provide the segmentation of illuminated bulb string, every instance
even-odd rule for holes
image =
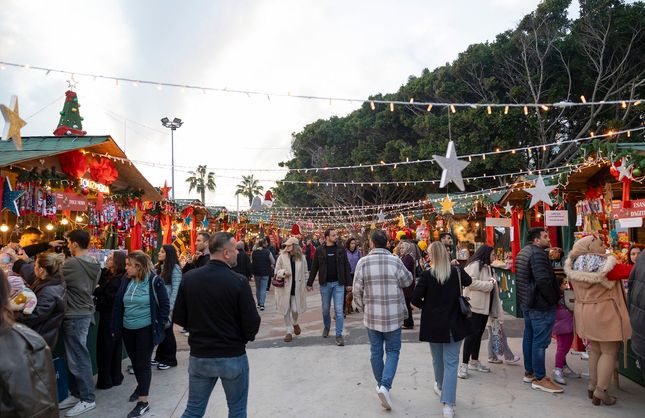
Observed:
[[[642,99],[623,99],[619,100],[590,102],[586,101],[578,102],[565,101],[550,103],[462,103],[417,101],[413,98],[406,100],[395,100],[373,99],[339,97],[285,93],[279,93],[257,90],[230,89],[226,87],[214,87],[186,84],[172,83],[82,72],[36,66],[25,64],[0,61],[0,70],[12,67],[43,71],[46,75],[51,73],[62,74],[76,81],[79,76],[95,80],[99,79],[113,81],[116,86],[127,83],[136,88],[140,85],[148,85],[153,86],[160,91],[165,87],[179,88],[182,93],[188,90],[198,91],[204,94],[208,92],[214,92],[247,95],[247,97],[256,96],[265,97],[269,100],[273,97],[313,100],[318,100],[354,103],[369,103],[374,111],[377,103],[387,105],[392,112],[395,105],[420,106],[431,110],[431,106],[448,107],[452,113],[456,113],[456,108],[504,108],[504,114],[508,114],[508,108],[523,108],[526,115],[528,108],[547,110],[552,107],[561,108],[569,107],[609,105],[620,105],[623,109],[630,105],[638,106]]]

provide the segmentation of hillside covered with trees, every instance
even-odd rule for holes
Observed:
[[[545,0],[515,28],[498,35],[494,42],[472,45],[453,62],[432,70],[424,69],[419,76],[413,76],[395,93],[373,95],[371,99],[457,103],[552,103],[565,101],[580,102],[583,95],[588,102],[641,98],[645,95],[645,4],[641,2],[629,4],[616,0],[580,0],[580,17],[572,21],[566,15],[571,0]],[[558,106],[547,109],[530,109],[527,116],[522,108],[494,109],[490,115],[486,108],[461,108],[451,115],[449,108],[436,106],[431,110],[413,103],[391,109],[382,103],[373,110],[369,101],[347,116],[315,121],[292,136],[292,159],[281,164],[290,168],[308,168],[365,164],[424,159],[445,154],[449,136],[449,117],[452,137],[459,155],[588,137],[592,131],[598,133],[641,126],[645,115],[645,105]],[[281,204],[293,206],[323,206],[384,204],[422,198],[428,193],[447,191],[430,184],[403,187],[351,185],[340,187],[282,183],[274,191]],[[475,157],[463,173],[464,177],[562,166],[580,155],[580,146],[574,142],[536,152],[521,152],[483,159]],[[401,181],[437,179],[441,176],[440,166],[431,163],[369,169],[290,172],[283,180],[316,181]],[[505,185],[511,179],[500,177],[467,182],[467,191]],[[632,136],[608,139],[616,142],[643,141],[641,133]]]

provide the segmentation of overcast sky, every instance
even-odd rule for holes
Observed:
[[[3,0],[0,9],[0,60],[72,71],[158,81],[236,89],[357,98],[396,91],[412,75],[419,75],[424,68],[432,69],[455,59],[469,44],[493,40],[496,34],[514,27],[521,18],[536,8],[539,0],[473,0],[363,1],[335,0],[137,1],[45,1]],[[280,161],[290,160],[291,135],[317,119],[350,113],[358,105],[280,98],[252,97],[223,93],[182,92],[178,89],[126,84],[77,77],[80,108],[88,135],[110,134],[132,160],[170,165],[171,158],[170,133],[158,122],[162,116],[179,117],[186,122],[175,134],[176,198],[198,197],[196,193],[189,195],[185,181],[187,168],[205,164],[216,173],[217,191],[207,194],[206,203],[236,208],[235,185],[254,169],[275,169]],[[67,84],[66,76],[9,67],[0,73],[0,103],[9,104],[11,94],[19,95],[21,116],[28,121],[22,136],[51,135],[57,124]],[[171,179],[170,169],[136,164],[152,184],[158,186]],[[283,175],[279,172],[254,172],[267,190]],[[240,198],[240,208],[247,208],[249,201]],[[578,3],[574,0],[570,12],[575,13]]]

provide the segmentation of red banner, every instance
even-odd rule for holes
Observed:
[[[56,205],[57,210],[60,211],[68,210],[71,211],[86,211],[88,207],[86,198],[80,195],[73,193],[66,193],[68,192],[60,193],[55,193]]]
[[[645,217],[645,199],[641,199],[639,200],[626,201],[624,205],[621,201],[616,201],[612,202],[612,219],[637,218],[641,218]]]

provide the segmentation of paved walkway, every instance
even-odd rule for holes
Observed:
[[[441,417],[441,404],[432,391],[433,375],[429,345],[418,342],[418,330],[404,331],[404,342],[392,393],[394,405],[391,412],[383,411],[375,391],[375,383],[371,372],[367,334],[362,324],[362,314],[350,314],[345,325],[346,347],[336,347],[333,338],[320,338],[322,326],[319,295],[316,291],[308,296],[309,310],[300,322],[304,332],[291,343],[283,343],[284,329],[282,318],[274,312],[272,295],[266,302],[267,310],[261,313],[262,323],[258,339],[248,346],[251,375],[248,417],[304,417],[308,418],[337,417]],[[540,417],[568,417],[574,415],[589,417],[644,417],[645,389],[620,376],[620,389],[612,387],[611,392],[619,398],[616,406],[593,406],[586,396],[586,378],[570,380],[563,395],[554,395],[532,390],[528,384],[522,383],[523,369],[521,363],[514,365],[491,365],[492,373],[484,374],[473,372],[470,379],[458,381],[456,413],[458,417]],[[179,348],[179,366],[166,371],[153,370],[150,398],[151,410],[149,417],[180,417],[185,407],[188,393],[187,376],[188,349],[186,339],[177,330]],[[124,417],[134,405],[126,402],[136,383],[133,376],[127,374],[123,385],[106,391],[97,391],[97,409],[82,417]],[[218,382],[208,406],[207,417],[227,417],[227,409],[222,387]],[[522,321],[509,317],[504,326],[514,353],[521,355]],[[585,371],[587,366],[578,356],[569,355],[569,362],[575,370]],[[553,344],[547,352],[547,364],[552,366],[555,348]],[[486,360],[487,349],[484,342],[481,357]],[[418,324],[418,311],[415,315]]]

